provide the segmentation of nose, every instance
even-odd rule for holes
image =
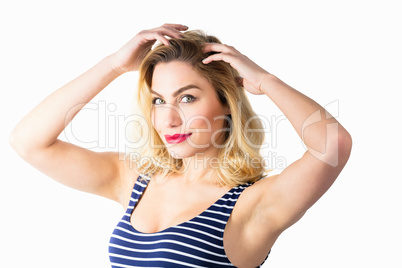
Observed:
[[[182,117],[183,116],[184,116],[183,112],[176,106],[172,105],[167,105],[162,108],[158,114],[158,115],[162,121],[161,121],[163,126],[167,128],[172,128],[181,126],[183,122]]]

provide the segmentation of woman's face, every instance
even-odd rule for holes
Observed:
[[[215,90],[208,80],[195,71],[188,63],[177,61],[166,63],[158,63],[155,67],[152,82],[152,110],[151,114],[153,126],[164,143],[172,157],[177,158],[184,158],[193,156],[197,153],[205,154],[203,156],[216,156],[217,150],[222,141],[224,131],[229,131],[222,129],[224,125],[224,115],[230,114],[230,110],[223,106],[218,100]],[[172,136],[176,134],[190,134],[178,138],[165,136],[166,135]]]

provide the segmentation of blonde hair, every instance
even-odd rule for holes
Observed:
[[[198,73],[207,78],[216,91],[217,97],[221,104],[230,108],[231,114],[227,116],[223,128],[230,131],[224,131],[224,142],[219,150],[218,156],[219,168],[213,172],[219,178],[220,185],[234,187],[248,182],[252,183],[266,176],[271,169],[265,169],[263,158],[259,152],[265,137],[262,121],[253,110],[244,89],[237,81],[239,74],[230,64],[220,61],[214,61],[208,64],[201,63],[203,59],[216,52],[204,53],[202,47],[204,43],[221,43],[216,37],[207,35],[201,30],[186,31],[181,39],[171,38],[169,47],[160,43],[144,57],[139,71],[138,92],[137,99],[139,108],[146,121],[146,126],[142,125],[142,137],[146,139],[145,145],[138,151],[142,161],[135,160],[138,173],[150,175],[159,172],[166,176],[176,173],[180,173],[183,166],[183,160],[174,158],[170,154],[158,134],[152,126],[151,116],[152,106],[151,87],[153,72],[157,64],[161,62],[166,63],[174,61],[180,61],[190,64]],[[252,131],[258,129],[259,131]]]

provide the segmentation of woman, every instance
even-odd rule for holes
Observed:
[[[349,133],[321,106],[260,67],[232,47],[222,44],[214,37],[195,31],[184,32],[188,27],[178,24],[166,24],[161,27],[140,32],[118,51],[106,57],[88,71],[56,91],[37,106],[16,126],[10,138],[10,143],[23,159],[53,178],[70,187],[105,197],[120,203],[126,211],[114,230],[109,243],[109,255],[112,267],[258,267],[264,262],[278,236],[301,217],[328,189],[344,167],[349,157],[352,143]],[[56,139],[64,128],[79,111],[70,109],[89,101],[121,74],[138,70],[139,74],[138,104],[149,126],[149,144],[140,150],[140,158],[133,160],[118,152],[93,152]],[[257,95],[267,95],[288,118],[308,149],[302,157],[290,165],[280,174],[267,177],[259,149],[264,139],[263,132],[254,131],[262,128],[262,123],[256,118],[244,91]],[[151,49],[156,40],[162,43]]]

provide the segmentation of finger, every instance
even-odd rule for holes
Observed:
[[[166,26],[167,27],[175,29],[179,31],[184,31],[188,29],[188,26],[187,26],[180,24],[174,24],[164,23],[166,24],[162,25],[162,27]]]
[[[148,31],[143,33],[143,38],[147,41],[145,42],[153,41],[157,40],[165,45],[169,45],[169,41],[165,38],[163,34],[156,32],[155,32]]]
[[[157,33],[155,35],[155,39],[167,46],[169,46],[170,45],[168,39],[166,38],[165,37],[163,34]]]
[[[239,53],[234,47],[223,44],[217,43],[205,43],[203,47],[203,51],[204,53],[213,52],[229,53],[232,54]]]
[[[178,33],[171,29],[167,28],[162,28],[159,30],[154,30],[147,31],[143,33],[145,39],[149,41],[156,40],[157,40],[165,45],[169,46],[169,42],[165,35],[170,37],[177,38],[181,38],[181,37]]]
[[[157,32],[164,35],[168,36],[172,38],[178,38],[178,39],[183,37],[184,35],[183,33],[173,28],[171,28],[167,26],[163,26],[158,28],[150,30],[152,32]]]
[[[214,54],[208,57],[201,61],[205,64],[207,64],[213,61],[223,61],[229,63],[234,67],[233,64],[235,62],[235,58],[233,55],[222,53],[218,53],[220,54]]]
[[[164,33],[162,34],[164,34],[174,38],[180,38],[184,37],[184,33],[181,32],[173,28],[172,28],[165,26],[160,30]]]

